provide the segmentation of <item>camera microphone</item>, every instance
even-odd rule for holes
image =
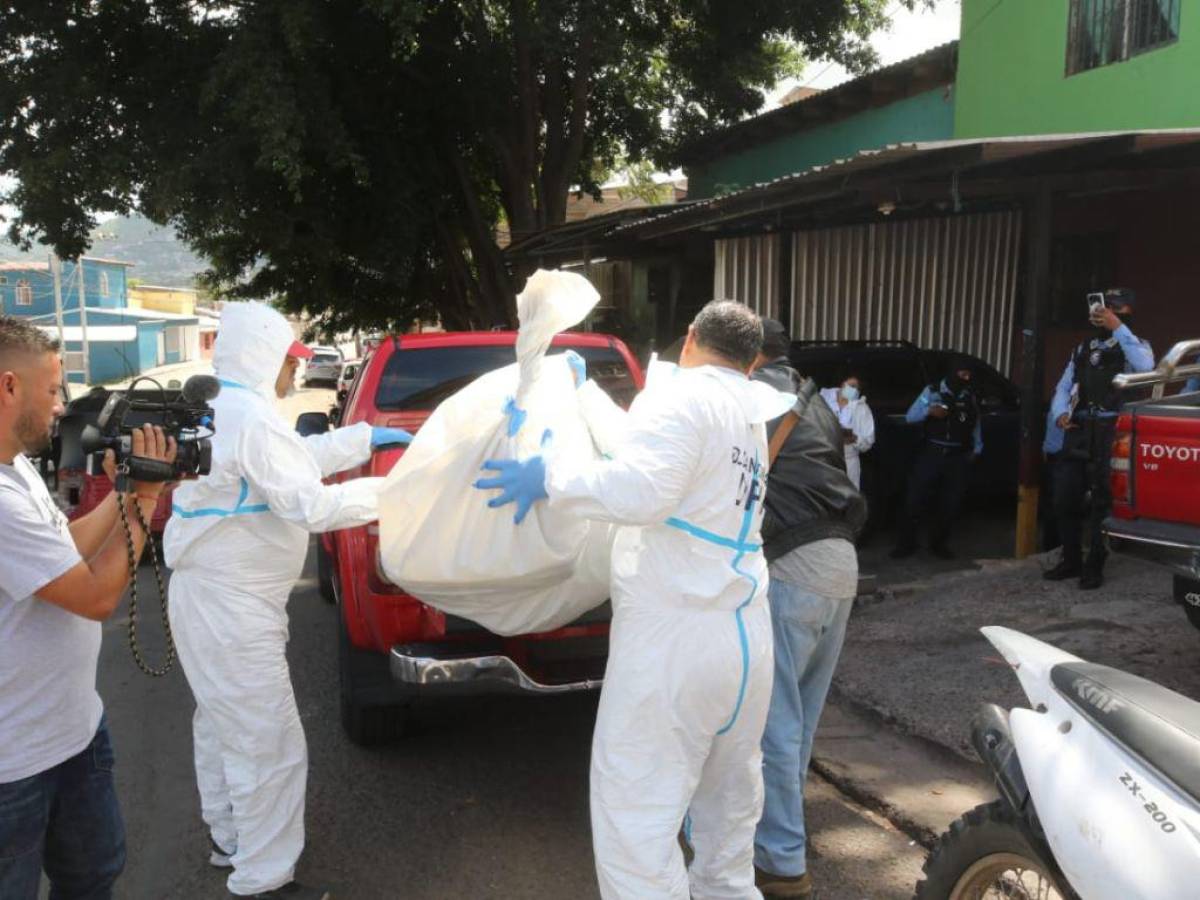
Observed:
[[[203,374],[196,374],[188,378],[182,389],[182,397],[188,404],[204,404],[218,396],[221,391],[221,386],[219,381],[215,376]]]

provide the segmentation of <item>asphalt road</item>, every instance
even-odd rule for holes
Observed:
[[[596,697],[461,699],[419,709],[414,732],[394,747],[365,751],[345,739],[338,722],[335,609],[319,599],[311,551],[306,575],[292,596],[289,659],[310,753],[306,849],[297,877],[332,888],[335,898],[596,898],[588,819],[587,775]],[[207,866],[208,836],[200,818],[192,768],[191,719],[194,706],[181,670],[155,680],[136,670],[127,644],[127,608],[123,608],[106,626],[98,679],[118,754],[117,781],[127,824],[129,856],[117,897],[144,900],[225,897],[224,874]],[[825,782],[813,780],[810,789],[811,866],[823,900],[900,900],[911,896],[923,852],[885,822],[855,806]],[[152,665],[161,658],[163,647],[151,572],[143,566],[140,633]],[[326,404],[325,392],[304,391],[288,403],[289,413]]]

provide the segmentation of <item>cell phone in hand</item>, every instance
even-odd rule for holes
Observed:
[[[1087,294],[1086,300],[1089,316],[1094,315],[1098,310],[1103,309],[1106,304],[1105,295],[1101,292],[1092,292]]]

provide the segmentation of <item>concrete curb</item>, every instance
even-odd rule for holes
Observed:
[[[827,704],[815,739],[812,766],[816,772],[856,802],[879,813],[915,841],[929,849],[954,820],[976,806],[996,798],[995,790],[983,766],[966,760],[941,745],[921,738],[901,734],[874,717],[852,710],[843,702]]]

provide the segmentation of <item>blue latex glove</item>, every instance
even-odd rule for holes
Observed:
[[[574,377],[575,385],[577,389],[583,385],[587,379],[586,368],[586,362],[578,353],[572,350],[568,350],[564,355],[572,371]]]
[[[372,448],[390,445],[409,445],[413,439],[413,435],[404,429],[383,427],[372,427],[371,444]]]
[[[484,462],[483,469],[498,472],[495,477],[476,480],[474,487],[484,490],[500,489],[503,493],[487,502],[490,508],[495,508],[514,502],[518,505],[514,521],[515,525],[521,523],[534,503],[548,497],[545,487],[545,465],[542,456],[536,455],[524,460],[489,460]]]

